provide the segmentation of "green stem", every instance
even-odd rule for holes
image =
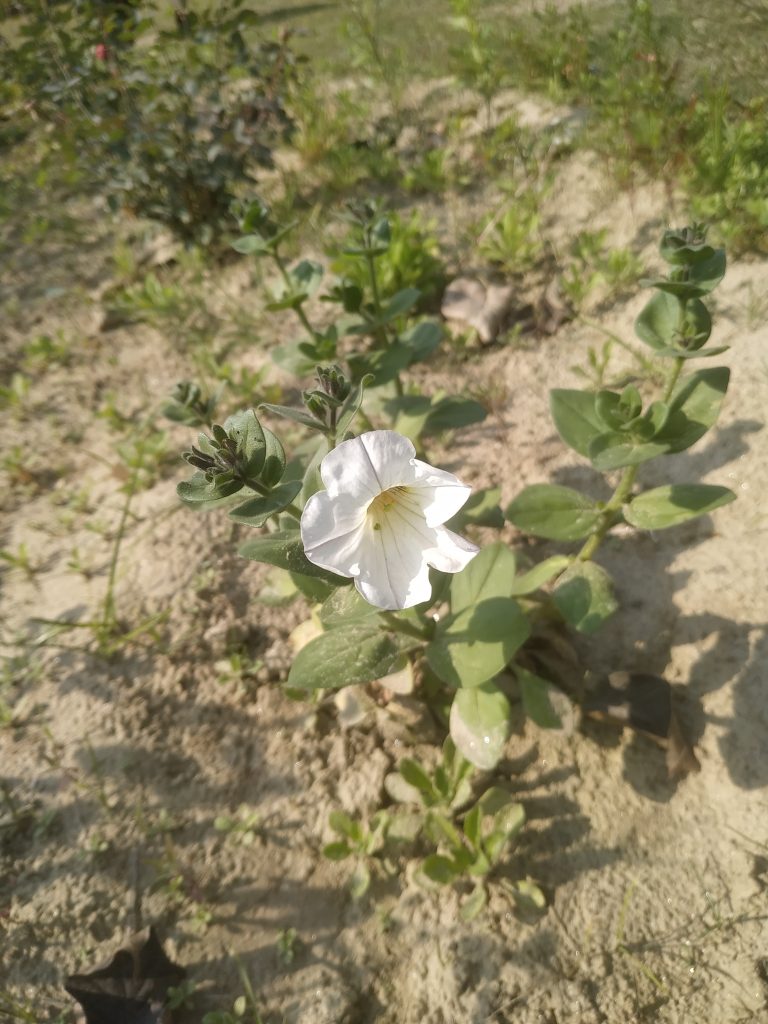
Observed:
[[[587,540],[576,557],[576,561],[587,561],[591,559],[604,538],[614,523],[615,514],[620,510],[631,492],[639,466],[630,466],[625,469],[613,495],[603,510],[596,530]]]
[[[606,535],[613,525],[616,513],[620,511],[630,494],[638,471],[639,466],[630,466],[625,469],[613,495],[603,510],[596,530],[587,540],[576,557],[576,561],[587,561],[592,558]],[[663,403],[668,403],[676,385],[685,362],[684,358],[677,358],[667,381],[662,398]]]
[[[314,343],[318,341],[319,335],[312,326],[302,307],[302,302],[292,307],[297,316]],[[272,253],[273,259],[278,269],[289,292],[293,292],[293,283],[290,277],[284,262],[275,249]]]
[[[265,487],[257,481],[244,481],[245,485],[256,493],[262,496],[267,496],[271,493],[270,489]],[[302,510],[292,503],[289,503],[278,511],[275,515],[286,512],[298,520],[301,520]]]
[[[392,612],[387,611],[383,611],[379,613],[392,630],[411,636],[415,637],[423,641],[427,640],[428,638],[425,632],[421,630],[416,626],[398,619]]]
[[[382,312],[382,308],[375,267],[375,258],[371,253],[366,253],[366,259],[368,266],[374,306],[376,317],[379,318]],[[386,327],[382,325],[375,331],[375,336],[383,345],[388,346],[391,344]],[[399,374],[396,374],[394,380],[395,391],[397,396],[400,397],[404,394],[402,383]]]
[[[381,314],[381,303],[375,267],[375,257],[370,253],[366,253],[366,259],[368,266],[374,306],[377,317]],[[381,333],[381,340],[387,342],[386,329],[382,327],[378,329]]]
[[[662,400],[665,403],[669,402],[685,362],[684,358],[676,358],[674,366],[667,382]]]

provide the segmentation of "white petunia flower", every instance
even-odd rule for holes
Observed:
[[[310,497],[301,516],[301,536],[307,558],[316,565],[340,575],[353,578],[358,591],[371,604],[386,610],[404,609],[430,599],[429,566],[451,574],[461,571],[477,553],[478,547],[442,526],[467,502],[471,489],[451,474],[435,468],[415,458],[415,448],[409,439],[393,431],[377,430],[341,443],[324,458],[319,471],[326,490]]]

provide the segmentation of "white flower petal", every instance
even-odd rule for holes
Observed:
[[[436,469],[416,459],[414,446],[408,439],[392,431],[371,431],[339,445],[323,459],[320,473],[327,490],[309,498],[301,519],[301,534],[307,558],[316,565],[353,579],[360,594],[373,605],[386,610],[404,609],[430,599],[429,566],[448,572],[460,572],[477,552],[476,546],[441,526],[463,506],[471,491],[452,474]]]
[[[379,530],[367,528],[361,550],[359,573],[355,581],[356,588],[369,603],[386,610],[404,609],[428,600],[431,595],[428,566],[423,554],[423,540],[418,533],[394,528],[392,523],[383,521]]]
[[[342,442],[322,460],[320,473],[324,484],[331,497],[342,495],[369,503],[378,493],[391,487],[412,482],[415,477],[415,469],[412,463],[416,449],[408,439],[392,431],[370,431],[348,441]]]
[[[358,503],[342,498],[332,499],[327,492],[319,492],[309,497],[302,514],[300,527],[302,541],[306,557],[314,564],[333,572],[349,577],[356,575],[358,568],[359,550],[365,527],[365,507],[361,508]]]
[[[479,551],[478,547],[461,536],[443,527],[436,527],[434,531],[436,538],[436,544],[434,548],[424,551],[424,556],[428,563],[436,569],[449,573],[456,573],[464,569]]]
[[[413,489],[417,493],[421,508],[428,526],[433,527],[441,525],[456,514],[467,501],[471,493],[471,487],[464,484],[454,475],[434,468],[419,460],[414,460],[416,479]]]

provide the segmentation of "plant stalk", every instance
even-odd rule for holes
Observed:
[[[421,630],[416,626],[398,619],[391,611],[381,611],[380,615],[392,630],[417,638],[424,641],[429,639],[425,631]]]
[[[606,535],[613,525],[615,516],[630,495],[639,467],[635,465],[626,468],[611,498],[603,510],[597,529],[586,541],[576,557],[576,561],[587,561],[592,558]],[[662,399],[664,403],[668,402],[674,390],[685,362],[683,358],[677,358],[667,381]]]

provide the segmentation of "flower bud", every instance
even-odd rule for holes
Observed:
[[[345,377],[340,367],[335,364],[328,366],[318,366],[316,370],[317,378],[319,385],[326,394],[342,403],[349,395],[351,388],[351,384]]]

